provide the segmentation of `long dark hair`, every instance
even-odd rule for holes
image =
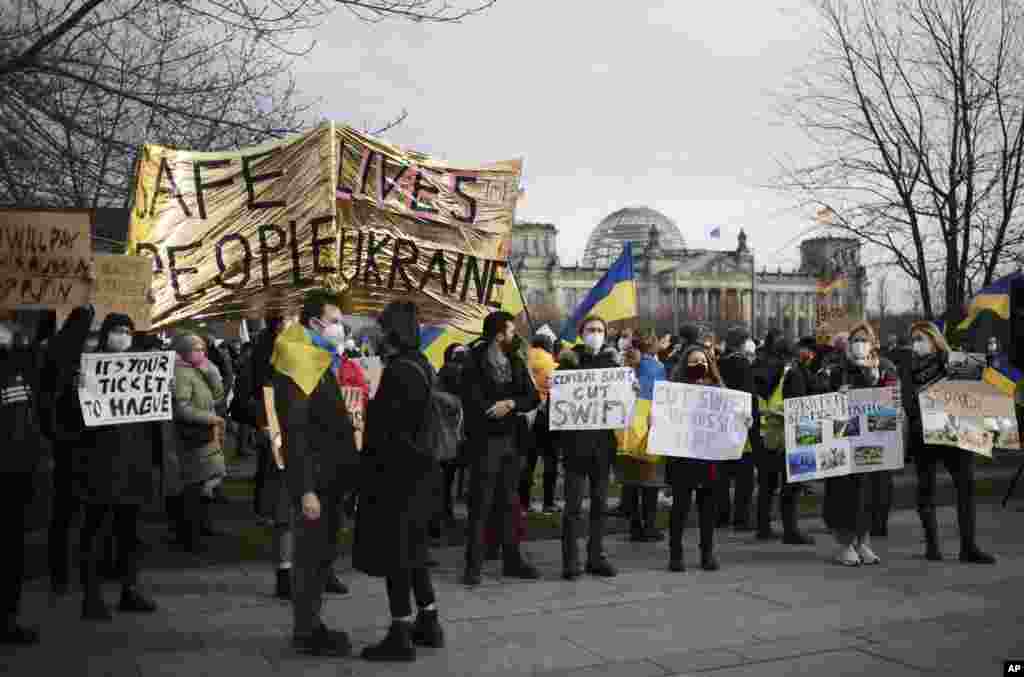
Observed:
[[[715,361],[708,353],[703,346],[697,345],[693,345],[685,349],[674,369],[671,377],[671,381],[679,383],[686,383],[686,371],[690,354],[697,352],[701,352],[707,359],[708,368],[706,377],[713,385],[722,386],[722,381],[721,376]]]
[[[385,338],[386,342],[401,352],[418,350],[420,346],[420,337],[418,315],[418,309],[415,303],[408,301],[394,301],[386,306],[380,315],[378,320]]]

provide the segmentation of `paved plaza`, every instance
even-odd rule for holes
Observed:
[[[698,674],[717,677],[783,675],[868,675],[876,677],[948,674],[978,677],[1001,674],[1002,660],[1024,653],[1024,513],[990,504],[979,505],[979,540],[1000,557],[995,567],[959,564],[954,508],[939,509],[947,563],[927,563],[915,512],[904,510],[894,513],[889,537],[875,542],[884,564],[852,570],[828,563],[831,545],[817,517],[806,521],[819,538],[816,546],[796,547],[754,541],[753,535],[719,531],[721,572],[696,570],[695,530],[690,530],[685,574],[666,571],[666,544],[633,544],[620,535],[609,538],[608,552],[621,571],[617,578],[561,581],[558,541],[539,541],[524,546],[543,571],[544,581],[501,581],[497,563],[489,563],[482,586],[470,590],[456,583],[462,552],[458,547],[437,551],[441,564],[435,577],[449,645],[445,650],[423,650],[414,665],[370,664],[358,658],[317,659],[295,655],[288,646],[290,607],[270,597],[274,573],[260,562],[150,568],[143,577],[162,609],[150,617],[118,615],[106,626],[79,621],[80,597],[73,595],[50,608],[45,578],[30,582],[25,606],[27,619],[42,624],[44,642],[39,646],[0,654],[0,668],[14,675],[206,676],[333,675],[533,675],[575,677],[651,677]],[[347,571],[347,559],[339,564],[353,592],[347,597],[328,599],[324,615],[329,625],[350,631],[356,651],[381,637],[389,621],[383,582]],[[116,585],[107,586],[108,601],[115,602]]]

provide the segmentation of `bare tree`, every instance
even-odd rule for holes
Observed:
[[[390,18],[426,22],[456,22],[490,7],[496,0],[470,0],[462,7],[440,0],[199,0],[192,2],[149,0],[11,0],[0,12],[0,204],[92,207],[126,205],[137,147],[146,142],[193,149],[216,150],[256,143],[298,131],[312,123],[316,102],[299,104],[290,71],[293,58],[313,48],[307,36],[330,12],[342,7],[361,21],[375,22]],[[405,111],[384,128],[403,121]]]
[[[880,322],[884,322],[886,317],[889,306],[889,300],[887,280],[888,275],[884,273],[877,279],[876,293],[876,297],[879,314],[879,318]]]
[[[1024,243],[1024,228],[1019,214],[1024,158],[1024,24],[1018,0],[817,0],[827,41],[820,62],[803,74],[785,112],[823,149],[817,163],[788,169],[779,183],[808,202],[834,211],[834,227],[880,248],[890,264],[910,276],[919,291],[923,314],[936,317],[936,270],[942,270],[943,306],[960,309],[971,287],[979,288],[1007,269]]]

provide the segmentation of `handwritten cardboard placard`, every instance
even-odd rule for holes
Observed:
[[[342,387],[342,394],[345,402],[346,408],[351,417],[355,431],[356,444],[357,450],[362,450],[363,446],[363,435],[365,428],[365,419],[366,399],[361,389],[354,387]]]
[[[903,434],[904,415],[898,387],[866,388],[784,400],[787,482],[794,483],[860,473],[901,469],[904,463]]]
[[[961,381],[949,380],[934,384],[918,395],[921,408],[924,440],[926,444],[955,447],[991,458],[993,448],[1020,449],[1020,443],[1013,400],[988,383],[981,381]]]
[[[720,461],[740,459],[747,441],[749,429],[745,422],[752,414],[752,398],[749,393],[714,387],[658,381],[654,385],[648,453],[656,455]]]
[[[87,210],[50,210],[0,209],[0,308],[36,307],[41,308],[54,308],[67,314],[72,308],[88,303],[91,288],[90,269],[93,256],[90,231],[91,212]]]
[[[95,279],[90,300],[96,308],[96,316],[100,322],[108,313],[120,313],[129,316],[134,323],[136,330],[146,331],[150,329],[152,301],[150,288],[152,283],[152,261],[144,257],[108,254],[96,254],[94,265]]]
[[[85,353],[81,359],[81,378],[79,386],[79,398],[85,424],[89,427],[129,423],[172,420],[171,387],[176,353],[162,351],[138,353]]]
[[[634,370],[627,368],[579,370],[552,373],[550,397],[550,430],[620,430],[625,428],[631,420],[636,398],[633,386],[635,379]]]

